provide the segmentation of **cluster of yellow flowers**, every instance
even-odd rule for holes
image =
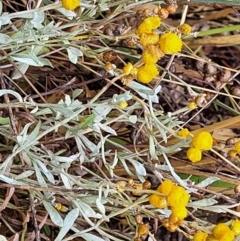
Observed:
[[[234,145],[234,147],[228,151],[228,155],[232,158],[234,159],[235,158],[239,155],[240,155],[240,141],[237,141]]]
[[[142,60],[144,64],[140,67],[136,68],[130,62],[123,68],[124,73],[128,75],[130,74],[140,82],[145,84],[150,82],[160,74],[156,65],[157,61],[166,54],[171,54],[169,55],[175,54],[181,51],[183,45],[182,41],[176,33],[172,32],[168,32],[160,35],[154,32],[161,24],[161,18],[158,16],[150,16],[145,18],[141,24],[137,27],[136,33],[140,38],[139,42],[143,48],[142,56]],[[178,29],[178,31],[190,34],[192,28],[187,24],[182,24]]]
[[[240,234],[240,220],[233,220],[229,227],[228,225],[224,223],[220,223],[215,226],[212,231],[212,234],[210,235],[204,232],[200,231],[199,231],[194,235],[193,240],[194,241],[233,241],[235,238],[235,236],[239,236]]]
[[[192,142],[192,146],[188,149],[187,154],[188,159],[193,162],[197,162],[201,160],[202,158],[202,152],[203,150],[206,151],[211,149],[213,145],[213,139],[210,133],[206,131],[201,131],[193,137]]]
[[[76,9],[79,5],[80,7],[80,0],[62,0],[62,6],[66,9],[68,10],[72,10]]]
[[[164,220],[163,224],[168,230],[172,232],[176,231],[179,225],[183,222],[184,218],[186,218],[188,213],[187,212],[186,206],[189,200],[190,196],[183,187],[175,185],[171,180],[165,180],[158,186],[157,191],[158,191],[160,195],[154,194],[152,194],[149,198],[149,200],[150,204],[158,208],[166,208],[167,206],[171,207],[172,212],[168,219]]]

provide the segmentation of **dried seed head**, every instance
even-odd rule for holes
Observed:
[[[143,15],[145,16],[149,16],[150,12],[151,11],[147,8],[143,10]]]
[[[223,69],[220,74],[220,76],[219,80],[224,83],[226,83],[230,81],[231,77],[231,71],[227,69]]]
[[[109,51],[107,51],[103,53],[103,60],[106,62],[111,62],[117,58],[117,53],[115,51],[111,50]]]
[[[196,104],[198,107],[202,107],[206,106],[207,102],[206,98],[206,94],[199,94],[194,100]]]
[[[155,6],[153,10],[154,15],[155,14],[158,14],[159,9],[160,10],[159,6]]]
[[[115,69],[116,69],[116,65],[112,64],[111,62],[107,62],[105,65],[105,68],[106,72],[109,72]]]
[[[223,86],[223,85],[221,81],[216,81],[215,80],[214,85],[216,89],[216,90],[220,90]]]
[[[147,181],[143,182],[142,186],[143,184],[143,189],[150,189],[151,187],[151,182]]]
[[[216,80],[216,77],[214,76],[210,76],[208,75],[204,77],[204,81],[208,82],[212,82]]]
[[[175,13],[178,7],[178,5],[176,4],[172,4],[168,6],[167,5],[167,9],[170,14]]]
[[[129,84],[133,81],[134,77],[132,74],[128,74],[128,75],[123,76],[121,79],[122,84],[127,86]]]
[[[138,213],[135,217],[135,220],[137,224],[142,224],[143,220],[142,216],[139,214]]]
[[[240,97],[240,86],[236,86],[232,88],[231,87],[231,91],[232,95]]]
[[[143,240],[139,237],[138,237],[133,240],[135,241],[141,241]]]
[[[114,36],[113,31],[114,30],[110,27],[106,27],[103,32],[105,35],[110,36]]]
[[[229,150],[228,152],[228,156],[232,158],[233,159],[235,159],[236,158],[238,154],[236,150]]]
[[[226,145],[229,146],[231,146],[235,144],[235,138],[228,138],[226,141]]]
[[[138,235],[141,236],[147,235],[149,233],[149,229],[146,224],[142,224],[144,223],[140,224],[139,223],[138,230]]]
[[[158,16],[162,19],[167,19],[169,15],[169,11],[165,8],[161,8],[158,12]]]
[[[197,70],[202,71],[204,70],[205,62],[201,60],[197,60],[195,63],[195,68],[196,66]]]
[[[115,184],[117,184],[117,191],[121,193],[124,192],[124,187],[126,186],[127,182],[125,181],[119,181]]]
[[[135,47],[136,46],[138,42],[136,38],[127,38],[125,41],[126,45],[129,47]]]
[[[204,92],[205,96],[206,94],[205,98],[208,102],[209,101],[212,99],[213,95],[211,92]]]
[[[134,184],[135,184],[133,179],[129,179],[128,184],[131,188]]]
[[[237,212],[240,212],[240,206],[237,206],[236,209]]]
[[[204,67],[204,69],[208,75],[216,75],[217,73],[217,69],[213,64],[209,63],[207,63]]]

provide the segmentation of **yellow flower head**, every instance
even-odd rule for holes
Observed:
[[[169,206],[173,207],[186,206],[189,200],[190,196],[183,187],[178,186],[174,186],[171,191],[167,197],[167,201]]]
[[[125,101],[121,101],[119,104],[119,107],[122,109],[126,108],[128,105],[129,104]]]
[[[156,194],[152,194],[149,198],[149,200],[150,204],[158,208],[166,208],[167,206],[167,201],[165,197],[160,196]]]
[[[140,44],[144,47],[151,45],[155,45],[158,44],[159,40],[159,35],[155,33],[143,33],[142,35],[141,33],[140,40]]]
[[[179,132],[178,130],[178,134],[177,132],[178,136],[182,137],[183,138],[187,138],[190,134],[189,130],[186,128],[181,129]]]
[[[213,144],[213,140],[212,136],[209,132],[205,131],[202,131],[200,132],[193,137],[192,142],[193,147],[194,147],[201,150],[210,150],[212,148]]]
[[[161,35],[159,43],[161,49],[164,54],[175,54],[181,51],[182,47],[182,41],[178,36],[177,34],[173,33],[163,33],[165,34]]]
[[[147,226],[145,225],[147,224],[139,224],[138,229],[137,233],[138,231],[138,236],[140,236],[147,235],[149,232],[149,230]]]
[[[188,213],[187,214],[187,210],[185,206],[176,206],[171,208],[172,212],[171,216],[175,217],[179,220],[182,220],[187,217]]]
[[[129,61],[123,68],[123,72],[128,75],[128,74],[132,74],[130,75],[136,76],[137,72],[137,68],[133,66]]]
[[[234,232],[231,230],[230,230],[225,233],[219,238],[218,237],[218,241],[233,241],[235,237]]]
[[[188,107],[190,110],[193,110],[197,108],[197,106],[195,102],[189,102]]]
[[[176,186],[171,180],[165,180],[158,186],[157,191],[158,191],[163,194],[166,194],[167,195],[171,192],[172,188]]]
[[[220,223],[218,224],[214,227],[214,228],[212,232],[214,237],[218,239],[220,239],[224,234],[229,232],[230,231],[231,231],[228,225],[224,223]]]
[[[200,231],[199,231],[194,235],[193,240],[194,241],[206,241],[206,240],[208,236],[208,234],[204,232]]]
[[[190,25],[185,23],[181,25],[178,27],[178,29],[181,33],[185,35],[189,35],[191,33],[192,29]]]
[[[234,146],[234,149],[238,152],[236,153],[240,154],[240,141],[237,141]]]
[[[76,9],[79,5],[80,7],[80,0],[62,0],[62,6],[66,9],[68,10],[72,10]]]
[[[138,27],[136,31],[136,34],[140,35],[144,33],[152,33],[153,30],[159,27],[161,23],[161,19],[157,16],[150,16],[152,17],[148,17],[143,20],[143,21]]]
[[[236,236],[240,235],[240,220],[234,220],[232,221],[230,226],[232,231],[233,231]]]
[[[197,162],[201,160],[202,158],[202,154],[201,150],[200,150],[196,148],[192,147],[188,149],[187,153],[187,157],[190,161],[195,162]]]
[[[151,64],[146,64],[138,68],[137,74],[137,78],[139,82],[143,83],[147,84],[145,83],[150,83],[153,79],[159,75],[159,72],[156,65],[153,63],[149,63]]]
[[[159,46],[155,45],[151,45],[147,47],[146,47],[143,52],[142,55],[142,59],[146,64],[150,64],[154,63],[154,64],[164,55]]]

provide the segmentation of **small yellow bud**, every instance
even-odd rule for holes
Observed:
[[[191,33],[192,29],[190,25],[185,23],[181,25],[178,27],[178,29],[181,33],[185,35],[189,35]]]
[[[129,104],[125,101],[121,101],[119,104],[119,107],[122,109],[126,108],[128,105]]]
[[[201,150],[200,150],[196,148],[192,147],[188,149],[187,154],[188,159],[193,162],[197,162],[201,160],[202,158],[202,154]]]
[[[195,102],[189,102],[188,107],[190,110],[193,110],[197,108],[197,106]]]
[[[78,0],[62,0],[62,5],[65,9],[69,10],[73,10],[76,9],[79,5],[80,7],[80,1]]]

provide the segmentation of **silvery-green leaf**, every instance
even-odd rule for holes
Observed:
[[[50,61],[46,58],[38,57],[38,62],[39,60],[38,64],[39,62],[39,66],[48,66],[54,68],[54,67]]]
[[[132,94],[131,96],[130,91],[128,91],[124,92],[125,93],[119,95],[115,94],[114,95],[111,102],[114,104],[119,103],[123,101],[127,101],[131,99],[132,99]]]
[[[135,169],[137,173],[143,176],[146,176],[146,170],[143,164],[138,161],[135,160],[131,158],[126,159],[131,162]]]
[[[102,105],[97,105],[93,110],[93,114],[95,115],[95,119],[94,122],[99,122],[103,120],[112,109],[112,107],[106,104],[100,104]]]
[[[194,207],[192,208],[197,207],[195,208],[204,207],[208,207],[213,205],[217,203],[218,203],[215,199],[211,198],[204,198],[206,199],[201,199],[201,200],[188,203],[189,204],[186,206],[190,207]]]
[[[64,101],[67,106],[69,106],[70,105],[72,101],[69,95],[65,94],[65,101]]]
[[[22,182],[19,182],[13,179],[8,177],[1,174],[0,175],[0,180],[2,180],[4,182],[9,184],[22,185]]]
[[[202,188],[206,188],[205,187],[210,185],[216,181],[220,180],[220,178],[216,177],[209,177],[207,178],[196,185],[197,186]]]
[[[34,129],[28,136],[28,140],[29,142],[34,141],[36,140],[39,133],[39,131],[41,127],[41,121],[39,121],[37,125],[36,125]]]
[[[2,1],[0,1],[0,16],[2,13],[3,6]]]
[[[158,158],[156,154],[155,144],[153,139],[152,135],[149,135],[149,151],[150,155],[153,159],[157,160]]]
[[[0,241],[7,241],[6,237],[2,235],[0,235]],[[1,3],[1,2],[0,1],[0,3]]]
[[[47,177],[48,181],[52,183],[53,184],[55,184],[54,176],[53,175],[41,161],[37,160],[36,161],[38,165],[41,169],[45,176]]]
[[[105,208],[103,204],[101,202],[99,198],[99,196],[96,200],[96,205],[101,214],[105,215]]]
[[[150,98],[150,100],[154,103],[158,103],[159,101],[159,97],[157,95],[160,91],[161,90],[161,86],[160,85],[154,90],[153,90],[150,88],[134,81],[133,81],[127,86],[129,87],[135,91],[143,98],[147,100]]]
[[[67,233],[72,227],[75,221],[79,215],[79,209],[77,208],[73,209],[66,215],[66,216],[63,222],[63,225],[60,231],[55,239],[55,241],[61,241]]]
[[[78,135],[87,148],[88,148],[94,153],[98,153],[99,149],[94,143],[89,140],[86,136],[80,134]]]
[[[84,214],[88,217],[98,218],[102,218],[102,214],[101,216],[100,214],[95,212],[87,203],[83,202],[79,199],[76,200],[79,207]]]
[[[11,23],[10,22],[10,18],[9,13],[4,12],[0,17],[0,28],[4,25]]]
[[[68,177],[62,173],[60,173],[60,176],[66,189],[71,189],[72,187],[71,183]]]
[[[78,60],[78,56],[79,57],[83,56],[83,54],[81,50],[75,47],[70,46],[70,47],[67,48],[68,56],[70,61],[74,64],[76,64]]]
[[[47,184],[41,173],[41,170],[40,172],[39,168],[36,163],[35,160],[32,162],[35,170],[35,172],[38,182],[41,187],[47,187]],[[46,193],[47,192],[43,193],[46,194]]]
[[[16,55],[12,55],[11,58],[16,61],[27,64],[33,66],[45,66],[39,62],[40,61],[36,62],[27,54],[14,54]]]
[[[27,70],[29,67],[29,65],[24,63],[16,63],[16,64],[18,68],[18,69],[15,69],[11,75],[11,78],[14,79],[18,79],[22,77],[22,74],[25,74]],[[17,70],[19,69],[19,71]]]
[[[62,8],[58,8],[57,11],[58,11],[68,18],[70,20],[72,20],[75,16],[76,18],[76,13],[73,11],[71,11],[61,7]]]
[[[19,102],[23,102],[23,100],[20,94],[12,90],[7,89],[4,89],[0,90],[0,96],[7,94],[13,95],[15,98],[16,96],[16,98]]]
[[[72,98],[74,99],[80,95],[83,91],[83,89],[74,89],[72,93]]]
[[[31,123],[27,123],[24,127],[20,134],[17,136],[17,142],[21,145],[26,141],[30,140],[27,138],[27,134],[29,127],[33,124]]]
[[[129,176],[133,176],[133,174],[130,170],[127,164],[126,163],[125,159],[124,159],[120,157],[119,158],[119,159],[124,167],[124,168],[126,171],[128,175]]]
[[[56,226],[63,227],[63,220],[59,213],[58,212],[48,201],[44,200],[42,200],[44,206],[50,217],[52,221]]]
[[[0,33],[0,44],[7,44],[11,42],[11,38],[7,35],[2,33]]]
[[[41,24],[44,20],[45,15],[44,12],[40,11],[36,11],[35,13],[34,11],[34,16],[32,20],[30,20],[30,21],[36,29],[40,29],[43,28],[43,25]]]
[[[117,134],[115,130],[108,126],[100,123],[96,123],[102,130],[113,135],[117,136]]]
[[[137,121],[138,117],[135,115],[130,115],[128,118],[131,123],[135,124]]]
[[[16,176],[15,177],[16,180],[18,180],[22,179],[27,178],[34,174],[34,171],[30,170],[28,171],[26,171]],[[25,159],[24,160],[25,162]]]

